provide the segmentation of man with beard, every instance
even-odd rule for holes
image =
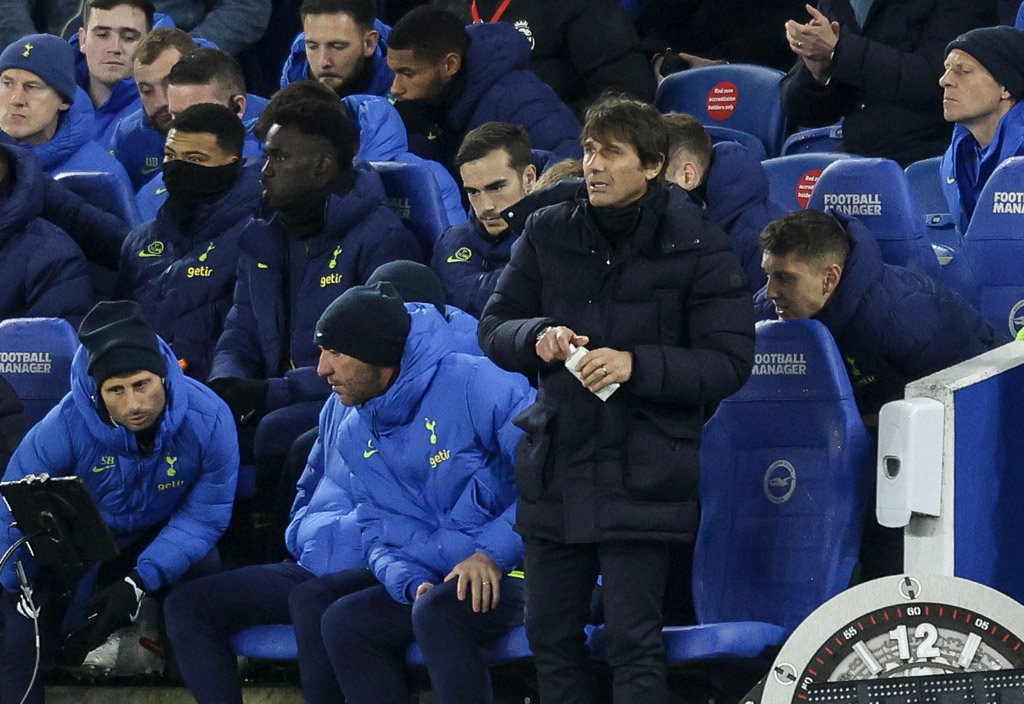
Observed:
[[[305,0],[300,8],[303,30],[294,40],[290,54],[282,70],[281,87],[300,80],[315,79],[330,87],[341,97],[357,94],[386,95],[394,77],[385,60],[389,27],[376,20],[377,3],[372,0]]]
[[[268,101],[264,98],[246,93],[246,86],[241,67],[235,58],[223,51],[206,47],[198,49],[181,59],[171,67],[167,80],[167,108],[171,119],[192,106],[202,103],[211,103],[227,106],[246,127],[246,138],[243,148],[243,158],[262,159],[262,150],[260,144],[251,134],[252,127]],[[158,172],[137,194],[137,203],[144,221],[153,219],[167,196],[162,173]]]
[[[64,660],[80,659],[89,651],[104,643],[109,635],[136,620],[144,597],[162,595],[187,573],[196,575],[215,564],[214,546],[229,522],[237,477],[238,455],[233,422],[225,405],[206,386],[183,375],[169,347],[157,337],[134,302],[100,302],[84,319],[78,333],[82,344],[72,361],[71,390],[47,416],[31,429],[9,462],[3,480],[16,481],[30,474],[78,477],[84,482],[120,550],[118,557],[100,564],[93,597],[85,604],[86,619],[70,638],[58,641],[62,622],[88,565],[75,569],[39,568],[24,546],[14,554],[27,571],[29,587],[20,586],[13,559],[0,576],[8,597],[0,600],[4,623],[2,701],[39,703],[44,700],[43,677],[33,679],[37,642],[41,649],[44,672],[60,650]],[[21,537],[17,528],[7,528],[0,537],[4,549]],[[10,526],[13,519],[7,505],[1,505],[0,524]]]
[[[511,250],[520,233],[500,216],[531,191],[536,178],[529,137],[521,126],[491,121],[467,133],[456,157],[464,188],[474,214],[473,220],[446,229],[435,244],[431,266],[444,287],[446,301],[478,318],[511,256]]]
[[[233,297],[239,236],[256,208],[262,191],[256,170],[240,168],[245,130],[232,111],[223,106],[201,102],[178,115],[169,131],[165,148],[163,171],[168,198],[154,220],[134,228],[121,251],[121,294],[137,301],[156,331],[170,345],[187,375],[204,381],[209,372],[215,346]]]
[[[167,99],[168,77],[173,66],[184,56],[191,54],[196,48],[195,42],[184,31],[174,28],[160,28],[152,31],[140,42],[133,61],[133,74],[141,101],[142,107],[120,122],[115,131],[112,144],[112,152],[125,168],[135,190],[139,189],[160,170],[164,142],[172,122]]]

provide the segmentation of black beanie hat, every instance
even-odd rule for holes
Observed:
[[[1024,31],[1007,26],[996,26],[975,29],[961,35],[946,46],[946,56],[954,49],[962,50],[978,61],[993,77],[998,83],[1005,87],[1015,100],[1020,100],[1024,95]]]
[[[375,284],[352,287],[343,293],[327,307],[316,325],[314,344],[346,355],[375,366],[384,367],[399,366],[410,326],[410,318],[403,301],[394,286],[387,282],[379,282]]]
[[[420,302],[434,305],[443,316],[445,312],[445,294],[440,280],[431,268],[423,264],[407,260],[396,260],[379,266],[366,281],[367,286],[383,281],[392,284],[405,302]]]
[[[78,332],[78,337],[88,353],[88,371],[98,390],[109,377],[144,370],[149,371],[162,378],[167,375],[167,363],[160,349],[156,334],[146,321],[137,303],[130,301],[106,301],[96,304],[81,322]]]

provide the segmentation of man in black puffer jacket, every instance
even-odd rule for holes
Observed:
[[[791,124],[809,127],[827,125],[845,117],[843,150],[867,156],[891,158],[905,166],[917,160],[942,154],[950,142],[951,127],[942,118],[942,90],[937,81],[944,71],[945,46],[961,34],[975,28],[997,24],[996,0],[821,0],[806,24],[788,21],[785,32],[798,61],[781,83],[782,102]]]
[[[753,307],[746,279],[726,237],[683,190],[660,181],[669,144],[665,124],[652,105],[610,97],[588,109],[583,135],[585,183],[574,199],[540,210],[530,217],[481,319],[480,346],[499,366],[531,376],[538,384],[538,400],[514,421],[526,431],[515,465],[520,492],[516,526],[526,543],[527,631],[537,666],[541,700],[569,704],[591,702],[584,632],[592,586],[600,572],[611,662],[615,663],[614,702],[637,704],[668,701],[661,636],[662,603],[673,547],[693,540],[698,524],[697,491],[704,408],[738,391],[751,372],[754,348]],[[582,384],[563,366],[572,346],[589,347],[577,366]],[[596,394],[606,393],[612,383],[621,386],[603,403]]]

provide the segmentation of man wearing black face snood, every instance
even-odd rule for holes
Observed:
[[[119,294],[136,300],[159,335],[169,343],[186,373],[204,381],[210,372],[214,348],[230,306],[235,283],[239,236],[256,209],[261,191],[256,169],[243,169],[241,160],[245,131],[236,114],[222,105],[200,103],[178,114],[166,140],[163,169],[168,198],[153,221],[137,226],[127,238],[121,252]]]

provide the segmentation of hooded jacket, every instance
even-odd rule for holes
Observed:
[[[781,98],[790,123],[810,127],[833,124],[843,117],[843,150],[865,156],[890,158],[905,166],[914,161],[941,154],[948,144],[951,130],[942,113],[942,90],[938,83],[942,73],[946,45],[961,34],[975,28],[997,24],[996,5],[990,0],[874,0],[861,29],[848,0],[819,0],[818,9],[841,26],[828,85],[819,85],[799,57],[780,85]]]
[[[120,121],[113,133],[110,150],[115,157],[124,167],[132,183],[132,190],[138,192],[160,174],[166,138],[150,125],[144,110],[141,107]],[[257,140],[251,136],[251,128],[269,101],[259,96],[247,94],[247,105],[242,120],[247,127],[247,137],[242,156],[262,156],[262,151]],[[154,180],[154,190],[163,186],[162,179],[157,186]],[[143,220],[153,219],[144,216]]]
[[[379,40],[374,54],[370,60],[372,64],[372,75],[369,85],[359,88],[361,93],[377,96],[387,96],[393,82],[394,74],[386,64],[387,41],[392,28],[378,20],[374,20],[374,27],[379,33]],[[310,73],[308,60],[305,47],[305,32],[300,32],[293,40],[289,54],[282,68],[280,83],[281,88],[295,82],[314,78]]]
[[[760,234],[767,224],[786,214],[786,210],[770,200],[767,174],[754,154],[738,143],[726,141],[714,144],[711,164],[705,179],[708,216],[712,222],[728,234],[734,250],[748,279],[752,294],[766,284],[766,277],[761,267],[761,252],[758,242]]]
[[[840,283],[823,309],[813,317],[828,326],[844,359],[861,415],[873,415],[888,401],[903,397],[906,384],[975,356],[1009,341],[964,300],[932,278],[903,267],[884,264],[876,240],[866,227],[852,218],[830,211],[847,233],[851,246]],[[755,297],[759,319],[773,319],[777,316],[763,289]]]
[[[451,174],[438,162],[425,159],[409,152],[408,138],[402,118],[387,99],[371,95],[352,95],[341,99],[359,134],[359,150],[356,157],[368,162],[383,161],[424,164],[434,176],[442,197],[449,225],[465,222],[466,214],[459,188]]]
[[[559,99],[554,90],[529,71],[530,47],[528,40],[510,25],[499,23],[470,25],[467,30],[471,39],[463,60],[463,68],[453,81],[465,80],[462,91],[447,110],[443,123],[418,132],[408,122],[410,150],[422,157],[439,161],[454,173],[454,159],[465,133],[487,122],[502,121],[520,125],[528,132],[533,148],[551,151],[560,158],[581,158],[580,126],[572,110]]]
[[[965,233],[981,193],[990,176],[1003,161],[1012,157],[1024,155],[1024,103],[1018,102],[1003,116],[989,145],[982,149],[973,135],[965,126],[958,124],[954,125],[952,141],[942,157],[940,169],[942,188],[955,224],[961,233]]]
[[[482,234],[479,224],[475,217],[468,221],[445,230],[434,245],[431,267],[437,275],[445,291],[447,301],[452,305],[462,309],[475,316],[480,316],[501,275],[510,259],[512,247],[520,234],[510,228],[498,237]]]
[[[237,478],[239,455],[234,421],[226,404],[201,383],[183,376],[169,347],[161,341],[161,348],[167,361],[166,406],[160,419],[153,451],[146,456],[139,451],[134,433],[102,419],[97,390],[87,371],[88,357],[81,345],[72,361],[71,390],[26,436],[7,468],[4,481],[15,481],[27,475],[46,472],[53,476],[79,476],[92,496],[116,543],[123,548],[157,525],[166,524],[141,553],[135,566],[148,592],[174,583],[194,564],[210,552],[229,523]],[[3,587],[13,592],[19,587],[12,562],[2,572]],[[0,544],[5,549],[21,536],[16,527],[0,531]],[[0,507],[0,525],[9,526],[13,518],[5,504]],[[28,569],[35,565],[23,547],[20,558]]]
[[[544,208],[530,216],[480,321],[480,340],[485,353],[501,367],[536,378],[538,401],[515,420],[526,432],[517,457],[516,474],[520,492],[517,529],[524,537],[571,544],[624,540],[692,540],[698,525],[699,448],[706,407],[739,390],[751,372],[754,355],[753,309],[747,282],[726,237],[680,187],[652,187],[639,201],[635,230],[613,248],[599,229],[582,184],[574,199]],[[536,335],[547,326],[563,325],[590,338],[588,349],[609,348],[632,353],[632,376],[604,403],[589,391],[560,363],[544,364],[536,354]]]
[[[133,77],[129,76],[115,83],[106,101],[94,109],[93,133],[89,137],[107,150],[112,148],[114,133],[120,121],[141,108],[141,100]],[[76,32],[67,40],[74,50],[75,62],[75,77],[77,85],[85,92],[88,101],[89,71],[86,56],[81,52],[78,35]]]
[[[65,317],[76,323],[93,305],[93,292],[85,258],[82,252],[66,233],[41,217],[47,178],[33,155],[24,149],[7,147],[12,164],[11,189],[7,197],[0,199],[0,282],[0,319],[20,317]]]
[[[121,164],[104,148],[92,139],[94,120],[94,112],[87,95],[80,87],[69,109],[60,116],[56,132],[49,141],[38,145],[19,145],[35,154],[44,172],[51,177],[70,171],[103,171],[112,173],[115,177],[123,179],[126,187],[130,188],[130,182]],[[4,141],[9,144],[14,141],[4,133]]]
[[[333,393],[320,412],[318,439],[310,453],[306,467],[297,485],[297,491],[285,537],[286,547],[298,564],[319,576],[365,564],[350,483],[349,468],[338,445],[340,436],[339,430],[350,410],[343,406]],[[448,334],[438,334],[436,341],[450,343],[450,351],[475,356],[482,356],[476,337],[476,320],[462,311],[449,307],[446,311]],[[435,316],[423,312],[424,318],[436,323]],[[417,311],[421,304],[410,304]]]
[[[411,604],[417,586],[423,582],[439,583],[455,565],[477,551],[484,552],[506,573],[522,565],[522,539],[513,532],[517,490],[512,468],[521,433],[510,421],[533,401],[534,393],[523,377],[498,370],[487,358],[451,353],[450,330],[433,306],[407,303],[411,325],[397,379],[384,394],[347,410],[337,429],[338,449],[351,474],[351,488],[367,564],[395,601]]]
[[[422,251],[416,239],[383,204],[384,196],[380,179],[367,165],[356,165],[354,188],[344,196],[330,195],[325,206],[325,226],[323,232],[303,242],[289,239],[275,217],[250,220],[239,241],[238,279],[231,307],[215,352],[211,378],[226,376],[271,380],[266,407],[271,410],[303,401],[326,399],[329,389],[314,373],[319,353],[313,342],[316,322],[329,303],[350,287],[364,283],[379,265],[399,259],[422,261]]]
[[[204,381],[209,374],[215,347],[231,304],[235,284],[239,237],[257,208],[262,191],[258,173],[243,168],[233,188],[216,203],[200,205],[184,230],[179,229],[165,207],[161,208],[156,219],[135,228],[126,240],[121,253],[119,290],[121,294],[138,302],[146,318],[161,337],[168,342],[179,360],[184,360],[186,374]]]

